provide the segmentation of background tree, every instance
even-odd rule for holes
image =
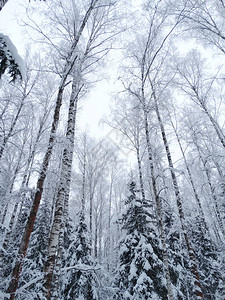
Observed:
[[[90,237],[88,230],[87,224],[85,223],[83,211],[82,213],[81,211],[78,217],[78,221],[75,229],[73,233],[73,239],[69,245],[65,258],[65,266],[64,268],[67,273],[66,276],[67,280],[65,282],[63,287],[63,291],[64,299],[69,299],[73,298],[82,299],[98,299],[97,283],[96,276],[94,272],[94,262],[91,256],[91,252]],[[90,268],[90,270],[85,269]]]
[[[162,253],[159,244],[159,240],[157,236],[157,230],[155,227],[154,217],[151,213],[151,209],[149,204],[146,200],[145,202],[139,199],[137,194],[136,185],[132,178],[129,184],[129,190],[130,194],[126,200],[127,210],[123,215],[121,220],[122,224],[122,228],[125,232],[125,236],[120,240],[120,259],[116,283],[118,290],[114,299],[147,299],[156,297],[160,299],[167,299],[167,291],[163,281],[164,276],[163,272]]]

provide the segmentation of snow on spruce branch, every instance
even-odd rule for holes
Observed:
[[[90,265],[82,264],[78,264],[70,267],[66,267],[61,269],[63,271],[68,271],[74,269],[84,271],[96,271],[101,269],[101,267],[100,266],[92,267]]]
[[[25,78],[25,67],[23,59],[20,57],[16,48],[12,42],[9,37],[1,33],[0,34],[0,79],[7,69],[10,76],[12,78],[11,81],[14,82],[19,79],[21,79],[21,80]]]

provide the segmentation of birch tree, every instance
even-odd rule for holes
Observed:
[[[183,24],[185,29],[187,29],[188,36],[195,37],[198,41],[200,40],[204,45],[208,45],[213,46],[214,50],[219,50],[219,52],[225,53],[224,41],[225,33],[224,22],[223,22],[225,11],[225,6],[223,0],[212,0],[214,1],[205,0],[203,1],[198,0],[194,1],[187,1],[186,4],[185,9],[183,9],[183,2],[176,2],[172,9],[175,14],[180,14],[182,9],[182,14],[185,18],[185,22]]]
[[[10,295],[10,300],[14,299],[16,290],[18,286],[19,277],[21,272],[23,260],[26,255],[31,233],[32,232],[38,209],[42,195],[44,182],[45,182],[46,174],[51,156],[55,140],[55,136],[59,121],[59,116],[64,90],[67,83],[67,79],[74,64],[77,58],[76,48],[81,36],[84,29],[90,16],[98,1],[99,0],[92,0],[89,4],[83,18],[80,23],[79,28],[75,35],[70,45],[69,49],[65,58],[64,59],[64,64],[62,68],[61,75],[60,85],[59,83],[58,91],[55,108],[52,125],[49,138],[48,147],[44,157],[39,177],[37,182],[36,195],[35,193],[33,204],[31,208],[30,214],[28,218],[18,253],[18,259],[15,264],[12,274],[12,278],[9,284],[7,291]]]
[[[128,102],[126,96],[124,98],[120,98],[116,102],[116,109],[112,110],[111,114],[112,116],[112,120],[106,122],[113,130],[117,131],[124,136],[120,145],[121,149],[122,147],[126,148],[125,152],[134,151],[136,156],[138,166],[139,178],[139,183],[143,201],[146,199],[143,175],[143,170],[142,161],[145,151],[143,127],[144,127],[142,120],[142,116],[139,108],[135,106],[137,104],[130,98]]]
[[[213,75],[206,77],[207,71],[204,67],[204,61],[198,52],[194,51],[188,53],[185,60],[182,61],[182,65],[177,64],[176,68],[179,76],[181,80],[180,85],[181,90],[195,103],[196,103],[206,115],[211,123],[223,147],[225,147],[225,136],[223,131],[220,126],[219,121],[212,114],[210,107],[215,99],[218,99],[217,102],[221,102],[218,96],[218,91],[215,87],[218,80],[217,79],[218,75]],[[223,109],[223,101],[220,105]]]
[[[17,84],[13,86],[9,86],[3,90],[2,96],[6,105],[2,107],[1,117],[2,129],[1,134],[2,138],[0,150],[0,159],[1,159],[6,146],[9,140],[15,133],[16,126],[18,122],[21,117],[21,114],[26,104],[29,100],[29,96],[34,91],[35,87],[38,83],[40,74],[41,73],[37,71],[35,75],[31,70],[31,60],[29,57],[26,62],[26,79],[21,86],[17,85]],[[9,120],[9,116],[10,108],[13,109],[13,115],[11,115]],[[15,105],[14,110],[13,105]]]
[[[188,175],[189,180],[195,197],[199,212],[199,214],[207,232],[209,230],[206,221],[205,215],[199,193],[198,194],[197,188],[194,182],[194,177],[191,171],[191,169],[187,160],[184,147],[182,144],[181,138],[177,127],[177,120],[176,118],[174,122],[171,117],[171,124],[175,133],[183,158],[185,167],[186,167]]]
[[[74,64],[75,73],[74,74],[70,102],[66,135],[66,143],[63,154],[62,162],[62,166],[60,178],[60,186],[57,194],[55,211],[52,228],[50,234],[49,242],[48,259],[45,268],[45,286],[47,293],[47,299],[50,299],[51,291],[51,284],[55,262],[55,259],[58,247],[60,235],[63,237],[65,218],[68,214],[68,202],[70,186],[74,144],[75,124],[76,119],[77,103],[84,85],[82,78],[91,68],[93,74],[93,67],[107,54],[111,47],[112,37],[118,34],[113,23],[118,19],[115,16],[114,7],[115,3],[107,3],[103,2],[100,6],[95,8],[93,12],[93,18],[90,19],[91,24],[87,23],[90,27],[90,32],[86,43],[86,47],[82,56],[80,54],[80,64],[78,61],[78,65]],[[98,173],[93,188],[90,189],[90,230],[92,234],[92,204],[94,193],[94,191],[99,175]],[[102,171],[108,159],[108,155],[104,158],[100,155],[101,162],[100,167]]]
[[[200,132],[199,131],[196,127],[197,124],[193,124],[194,122],[189,119],[189,123],[191,124],[187,125],[192,132],[191,139],[195,150],[198,156],[198,158],[201,164],[203,173],[204,175],[204,183],[202,184],[206,183],[207,188],[208,192],[212,198],[212,202],[211,202],[214,208],[213,209],[215,213],[216,219],[220,229],[217,231],[221,231],[224,236],[224,227],[221,215],[221,210],[219,207],[218,198],[214,188],[214,185],[212,181],[212,174],[209,167],[208,163],[209,163],[208,155],[205,155],[204,151],[200,142],[199,137]]]
[[[1,0],[0,3],[0,12],[4,6],[8,1],[9,0]],[[42,0],[44,1],[45,1],[47,0]],[[30,1],[29,0],[29,2],[30,2]],[[40,1],[41,1],[41,0],[40,0]]]

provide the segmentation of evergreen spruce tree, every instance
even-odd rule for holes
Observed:
[[[118,273],[116,277],[116,286],[118,290],[115,295],[114,299],[133,299],[137,300],[152,299],[167,299],[167,290],[165,284],[165,280],[163,272],[162,251],[157,234],[157,230],[155,224],[155,219],[151,213],[151,209],[147,201],[143,203],[137,196],[136,184],[132,179],[129,185],[130,194],[126,200],[127,210],[123,215],[121,220],[122,224],[122,228],[125,232],[125,237],[121,240],[119,245],[120,249],[120,260],[118,269]]]
[[[16,48],[9,38],[9,37],[0,33],[0,78],[1,80],[1,76],[5,73],[6,69],[12,79],[10,80],[14,82],[18,79],[22,79],[24,76],[24,64],[22,58],[19,56]]]
[[[166,206],[165,211],[164,221],[166,232],[166,237],[167,237],[166,241],[168,253],[169,261],[169,266],[171,279],[173,286],[174,294],[177,300],[189,299],[189,293],[192,291],[191,286],[192,276],[190,272],[188,262],[189,260],[185,245],[182,236],[180,228],[176,225],[179,223],[174,214],[172,210],[169,206]]]
[[[14,260],[17,254],[18,246],[21,240],[22,233],[24,228],[24,224],[26,221],[30,208],[32,199],[33,191],[28,189],[28,190],[22,193],[22,197],[20,191],[17,196],[21,198],[21,205],[19,213],[15,217],[15,223],[12,228],[11,232],[7,232],[4,241],[1,251],[0,272],[0,289],[5,290],[7,286],[9,277],[11,273],[14,264]]]
[[[44,299],[44,291],[42,286],[43,274],[43,269],[45,260],[47,255],[48,239],[49,230],[50,224],[50,212],[47,204],[45,200],[44,200],[40,207],[37,217],[33,232],[32,232],[30,244],[28,249],[26,258],[20,278],[19,284],[18,295],[15,299],[18,300]],[[31,284],[24,289],[23,287],[27,285],[30,281]]]
[[[198,266],[200,273],[200,278],[202,286],[204,291],[205,300],[221,299],[219,298],[222,294],[221,288],[223,285],[223,280],[222,278],[224,275],[220,273],[219,256],[218,258],[219,252],[216,248],[216,246],[210,237],[209,232],[205,228],[201,220],[198,216],[192,222],[190,227],[192,228],[192,237],[194,248],[199,266]]]
[[[97,285],[96,278],[94,272],[94,262],[91,256],[91,248],[87,225],[85,221],[83,211],[78,216],[78,222],[73,233],[71,221],[67,222],[66,227],[65,246],[68,247],[66,252],[64,256],[64,272],[63,285],[62,289],[63,299],[68,300],[72,299],[83,300],[93,300],[98,299],[97,291],[96,286]],[[74,267],[75,265],[76,267],[66,271],[66,268]],[[72,234],[69,238],[68,234]],[[93,268],[93,271],[90,269]]]

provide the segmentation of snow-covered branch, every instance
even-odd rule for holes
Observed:
[[[0,34],[0,79],[2,78],[1,77],[5,72],[7,69],[13,82],[19,79],[21,79],[21,80],[25,78],[25,68],[23,60],[19,55],[17,50],[13,43],[12,42],[9,37],[1,33]]]
[[[67,271],[75,269],[78,270],[92,272],[102,269],[100,268],[102,267],[98,266],[96,267],[84,264],[78,264],[70,267],[62,268],[61,271]]]

